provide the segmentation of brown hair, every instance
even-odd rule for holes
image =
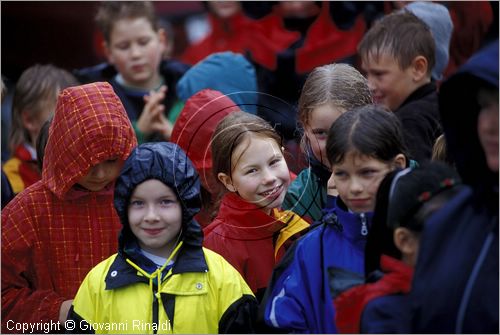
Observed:
[[[222,119],[217,126],[213,135],[211,144],[213,171],[216,181],[218,173],[224,173],[230,176],[233,168],[237,164],[233,164],[232,154],[241,143],[250,136],[258,136],[275,140],[280,148],[282,144],[281,138],[273,127],[263,119],[257,116],[244,112],[240,111],[231,113]]]
[[[153,4],[148,1],[102,1],[98,9],[95,20],[105,39],[106,43],[110,43],[110,36],[114,25],[118,20],[125,19],[131,19],[144,18],[149,21],[154,31],[158,31],[159,27],[158,22]]]
[[[428,63],[427,73],[430,76],[435,64],[435,42],[429,27],[420,19],[412,13],[408,11],[390,13],[377,21],[364,36],[358,46],[358,52],[363,60],[373,56],[377,60],[382,53],[386,53],[392,56],[397,62],[400,68],[404,70],[410,66],[415,57],[420,56],[425,57]]]
[[[30,142],[34,140],[30,138],[29,132],[24,128],[22,118],[22,113],[25,112],[34,117],[46,108],[46,103],[53,102],[54,113],[58,92],[70,86],[76,86],[79,84],[76,78],[72,74],[65,70],[52,65],[41,65],[37,64],[25,70],[20,77],[15,87],[12,106],[12,122],[9,140],[9,148],[12,154],[17,147],[24,142]]]

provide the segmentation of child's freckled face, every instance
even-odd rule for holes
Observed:
[[[114,23],[110,36],[110,41],[107,47],[108,59],[117,69],[122,76],[126,84],[147,89],[152,88],[159,80],[159,66],[165,46],[162,36],[159,32],[155,32],[150,22],[145,18],[138,18],[134,19],[121,19]]]
[[[182,208],[174,191],[162,182],[155,179],[150,179],[138,185],[133,191],[128,208],[128,218],[130,227],[132,232],[136,237],[141,248],[148,252],[161,257],[168,258],[173,248],[182,227]]]
[[[331,168],[326,155],[326,144],[328,132],[331,126],[344,111],[342,108],[335,107],[331,104],[324,104],[313,109],[309,117],[307,124],[304,128],[305,134],[311,146],[311,148],[316,159],[329,169]]]

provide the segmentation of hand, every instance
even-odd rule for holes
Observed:
[[[164,84],[158,91],[150,91],[149,95],[144,96],[145,106],[137,122],[138,129],[145,135],[149,135],[154,132],[157,132],[162,134],[165,140],[169,140],[173,127],[172,123],[168,121],[164,114],[165,106],[161,103],[165,97],[167,88]]]
[[[61,304],[59,314],[59,321],[62,325],[67,319],[68,313],[73,301],[74,300],[66,300]]]
[[[327,183],[327,194],[333,196],[338,196],[338,192],[336,188],[334,178],[334,174],[332,173]]]

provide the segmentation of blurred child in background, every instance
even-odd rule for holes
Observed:
[[[9,146],[12,157],[4,164],[3,168],[15,193],[19,193],[27,187],[41,179],[41,171],[37,165],[36,143],[39,132],[45,121],[54,114],[58,95],[60,91],[68,87],[78,85],[76,78],[67,71],[51,65],[41,65],[37,64],[25,70],[17,82],[14,93],[12,111],[12,121],[9,138]]]

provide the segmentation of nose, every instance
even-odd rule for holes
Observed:
[[[368,87],[371,93],[373,93],[375,91],[376,87],[375,83],[374,85],[374,81],[372,77],[373,76],[367,75],[367,79]]]
[[[363,190],[363,184],[362,184],[360,179],[355,177],[354,176],[351,180],[350,187],[350,192],[353,194],[358,194],[362,192]]]
[[[100,163],[100,164],[95,165],[92,169],[92,176],[97,179],[103,179],[105,178],[107,173],[105,168],[103,164]]]
[[[159,220],[159,218],[155,208],[153,205],[149,205],[151,206],[148,206],[147,211],[144,217],[144,220],[147,222],[155,222]]]
[[[263,172],[262,179],[262,183],[265,185],[272,184],[275,182],[276,178],[275,174],[269,169],[264,169]]]
[[[131,52],[131,56],[135,58],[140,56],[141,54],[141,47],[135,43],[131,45],[130,52]]]

